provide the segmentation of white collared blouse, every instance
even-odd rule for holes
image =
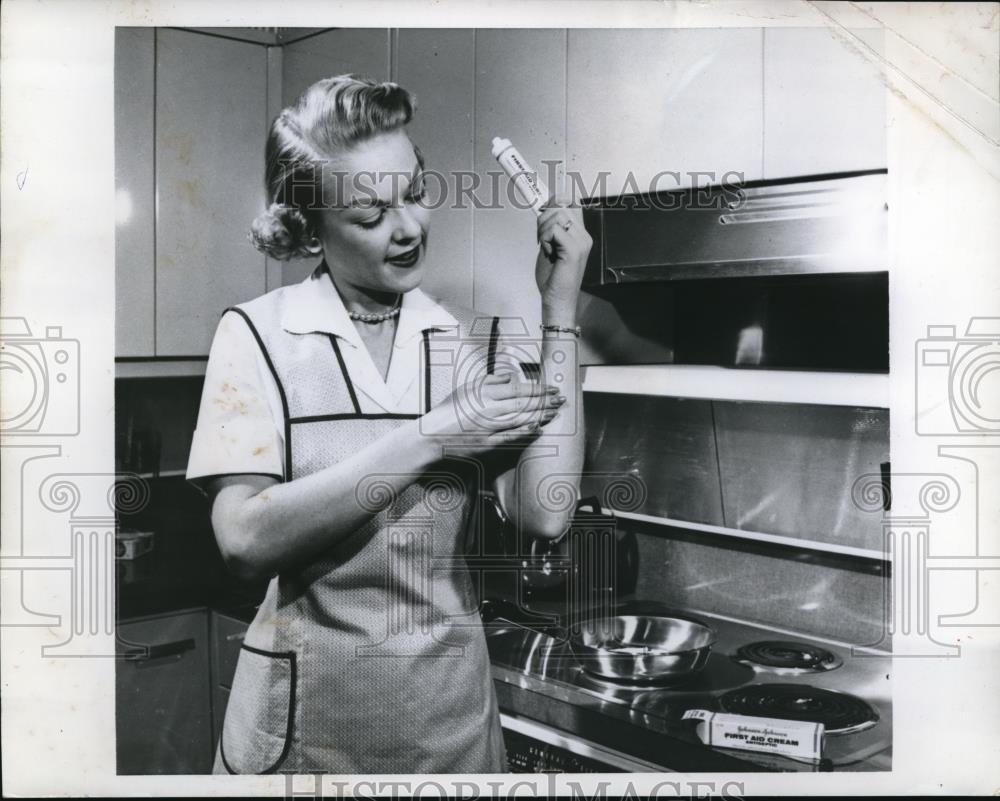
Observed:
[[[212,343],[197,424],[192,443],[186,477],[196,483],[209,477],[238,474],[263,474],[281,478],[284,473],[284,425],[281,401],[275,381],[244,318],[229,312],[222,317]],[[280,325],[291,333],[319,332],[336,336],[363,413],[421,414],[422,399],[419,382],[421,333],[429,328],[445,330],[459,325],[451,313],[419,289],[404,293],[387,376],[383,381],[327,272],[319,268],[301,283],[285,289],[289,303]]]

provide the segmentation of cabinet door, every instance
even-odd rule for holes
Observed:
[[[116,663],[116,713],[117,772],[122,775],[173,774],[202,774],[211,772],[213,757],[209,671],[207,612],[201,610],[118,624],[120,639],[130,644],[120,647],[120,658]],[[140,654],[138,646],[146,646],[147,653]]]
[[[539,335],[540,299],[533,276],[537,249],[535,214],[507,201],[505,176],[499,183],[500,207],[493,200],[490,175],[503,175],[491,152],[492,137],[509,138],[547,184],[552,182],[542,161],[563,161],[565,157],[565,82],[566,78],[565,31],[549,29],[479,29],[476,42],[475,143],[475,169],[486,183],[477,194],[486,204],[474,212],[475,239],[474,248],[474,305],[478,311],[510,318],[512,331],[523,325],[531,336]]]
[[[245,621],[216,612],[211,612],[212,632],[212,657],[211,661],[212,691],[213,743],[217,743],[221,735],[226,707],[242,644],[249,626]]]
[[[157,356],[206,355],[219,318],[226,307],[256,297],[265,291],[265,259],[247,241],[251,222],[264,206],[264,151],[266,139],[266,47],[173,29],[158,29],[156,36],[156,182],[157,204],[156,247],[156,352]]]
[[[771,28],[764,31],[764,178],[774,178],[886,167],[885,90],[877,68],[867,60],[857,48],[849,46],[826,28]],[[878,31],[858,32],[866,43],[878,52],[882,51],[882,34]]]
[[[284,46],[282,58],[282,97],[285,106],[291,105],[308,86],[320,79],[346,73],[357,73],[379,80],[389,79],[390,43],[390,31],[385,29],[342,28],[325,32]],[[297,259],[282,264],[280,284],[287,285],[299,282],[309,275],[318,263],[318,259]]]
[[[573,29],[568,32],[567,109],[567,169],[577,171],[588,191],[597,184],[602,171],[607,176],[607,190],[587,193],[608,195],[718,183],[728,171],[740,172],[747,181],[760,177],[762,129],[761,29],[729,29]],[[690,175],[706,171],[710,176]]]
[[[117,357],[153,356],[155,352],[154,331],[154,272],[155,268],[154,245],[154,67],[155,51],[153,28],[117,27],[115,35],[115,91],[116,287],[115,351]]]
[[[423,154],[429,175],[427,201],[433,208],[428,248],[426,277],[422,287],[432,295],[467,306],[473,306],[472,243],[472,203],[466,200],[463,208],[456,208],[456,186],[460,173],[470,174],[473,168],[474,31],[467,29],[407,29],[399,31],[396,46],[396,81],[417,96],[418,109],[409,130],[410,135]]]

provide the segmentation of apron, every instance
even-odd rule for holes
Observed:
[[[474,460],[450,459],[439,462],[396,496],[379,476],[358,476],[357,499],[377,512],[367,523],[306,565],[275,576],[242,644],[213,771],[240,774],[321,772],[335,774],[499,773],[507,767],[487,648],[472,582],[462,556],[467,518],[477,489],[486,482],[482,466]],[[285,481],[308,475],[336,463],[419,415],[362,414],[335,336],[326,333],[294,334],[280,328],[283,293],[279,290],[232,309],[248,322],[276,381],[285,417]],[[423,331],[422,395],[425,411],[452,393],[457,350],[473,331],[473,313],[446,306],[460,324],[458,332]],[[493,364],[496,321],[488,341],[485,364]]]

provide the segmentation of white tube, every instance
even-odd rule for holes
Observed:
[[[492,154],[513,183],[519,195],[523,201],[535,214],[540,216],[548,200],[548,190],[537,174],[528,164],[524,158],[508,139],[498,137],[494,137],[492,141]]]

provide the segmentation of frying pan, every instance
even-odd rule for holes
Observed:
[[[602,678],[633,683],[655,683],[686,679],[696,674],[705,667],[716,638],[714,630],[697,619],[679,616],[639,615],[618,615],[600,618],[589,623],[569,638],[570,648],[582,668],[589,673]]]
[[[598,677],[631,684],[670,684],[692,678],[705,667],[716,639],[716,632],[706,624],[694,618],[674,613],[666,614],[623,614],[600,617],[586,622],[567,638],[565,628],[542,619],[531,619],[531,613],[521,609],[512,602],[499,599],[488,599],[481,602],[480,611],[483,621],[491,631],[500,632],[507,626],[528,631],[533,634],[541,632],[561,640],[567,639],[572,655],[585,672]]]

